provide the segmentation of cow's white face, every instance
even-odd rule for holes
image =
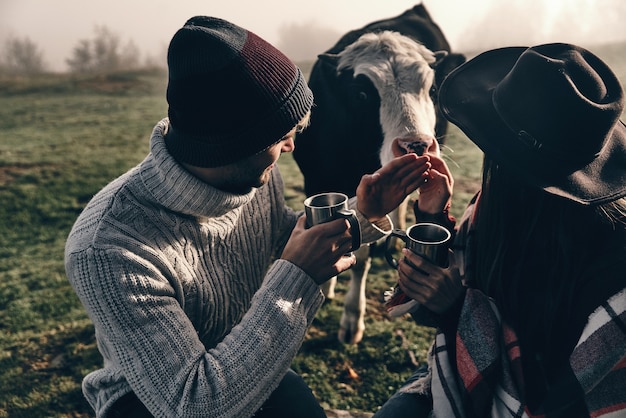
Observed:
[[[365,34],[339,54],[337,70],[352,69],[355,77],[361,74],[369,78],[379,93],[380,99],[380,122],[384,138],[380,153],[381,166],[385,164],[395,157],[412,151],[421,155],[425,153],[439,154],[439,147],[435,137],[436,114],[434,104],[430,96],[430,91],[433,84],[434,74],[432,67],[437,59],[436,54],[417,42],[396,32],[386,31],[378,33]]]

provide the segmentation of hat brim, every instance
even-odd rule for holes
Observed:
[[[520,181],[531,186],[538,187],[550,193],[587,205],[594,205],[612,201],[626,195],[626,127],[622,121],[617,122],[599,156],[587,165],[567,166],[535,151],[524,144],[499,116],[492,101],[492,92],[514,66],[517,60],[528,47],[507,47],[484,52],[456,69],[448,75],[440,89],[439,96],[439,105],[444,116],[452,123],[459,127],[489,158],[506,167],[519,177]]]

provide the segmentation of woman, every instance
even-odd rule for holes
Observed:
[[[408,251],[399,265],[399,288],[435,315],[439,329],[430,355],[428,371],[420,370],[387,402],[374,417],[432,415],[439,417],[570,417],[626,416],[626,198],[626,128],[620,120],[625,101],[620,83],[608,66],[586,49],[566,44],[549,44],[528,48],[504,48],[485,52],[453,71],[440,89],[440,105],[447,119],[458,126],[485,153],[482,187],[458,223],[449,268],[443,269]],[[436,221],[453,229],[455,220],[446,215],[452,192],[452,179],[444,162],[432,156],[429,182],[422,186],[415,208],[417,221]]]

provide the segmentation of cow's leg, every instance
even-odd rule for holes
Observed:
[[[340,322],[340,326],[338,334],[338,338],[342,343],[357,344],[362,340],[365,328],[364,319],[366,308],[366,295],[365,291],[368,273],[371,266],[370,248],[366,244],[354,253],[356,257],[356,263],[350,270],[350,281],[344,302],[344,308]],[[405,230],[406,226],[406,216],[409,198],[408,198],[398,206],[399,207],[390,214],[394,227]],[[332,293],[334,298],[334,286],[337,278],[333,278],[332,286],[327,290],[323,288],[327,296]],[[327,284],[331,285],[330,280]]]
[[[356,259],[356,263],[350,270],[350,281],[344,302],[344,308],[340,322],[340,326],[338,334],[338,338],[342,343],[357,344],[362,340],[365,327],[364,322],[364,317],[366,309],[366,297],[365,290],[367,274],[371,266],[371,259],[369,253],[369,245],[364,245],[358,250],[354,252]]]
[[[409,198],[407,197],[396,209],[389,214],[393,224],[394,229],[406,230],[406,224],[407,210]],[[397,238],[393,237],[389,242],[389,247],[399,251],[405,244]]]
[[[398,207],[397,209],[393,211],[390,215],[394,224],[394,228],[403,229],[401,230],[406,230],[406,224],[407,212],[408,202],[409,198],[407,197]]]
[[[321,289],[327,299],[334,299],[335,297],[335,288],[337,280],[336,276],[332,277],[332,278],[321,285]]]

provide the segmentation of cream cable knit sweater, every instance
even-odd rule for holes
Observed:
[[[83,392],[99,417],[118,399],[132,390],[156,417],[244,417],[253,415],[276,387],[298,351],[306,331],[324,298],[319,288],[299,267],[278,258],[299,214],[284,206],[282,181],[277,169],[268,185],[242,196],[225,193],[209,186],[187,172],[168,154],[162,137],[169,120],[165,119],[157,124],[151,137],[151,152],[139,165],[108,185],[94,197],[77,220],[67,240],[65,258],[68,277],[95,326],[99,349],[104,359],[103,368],[88,374],[83,381]],[[391,230],[388,218],[377,227],[361,219],[363,242],[372,242]]]

